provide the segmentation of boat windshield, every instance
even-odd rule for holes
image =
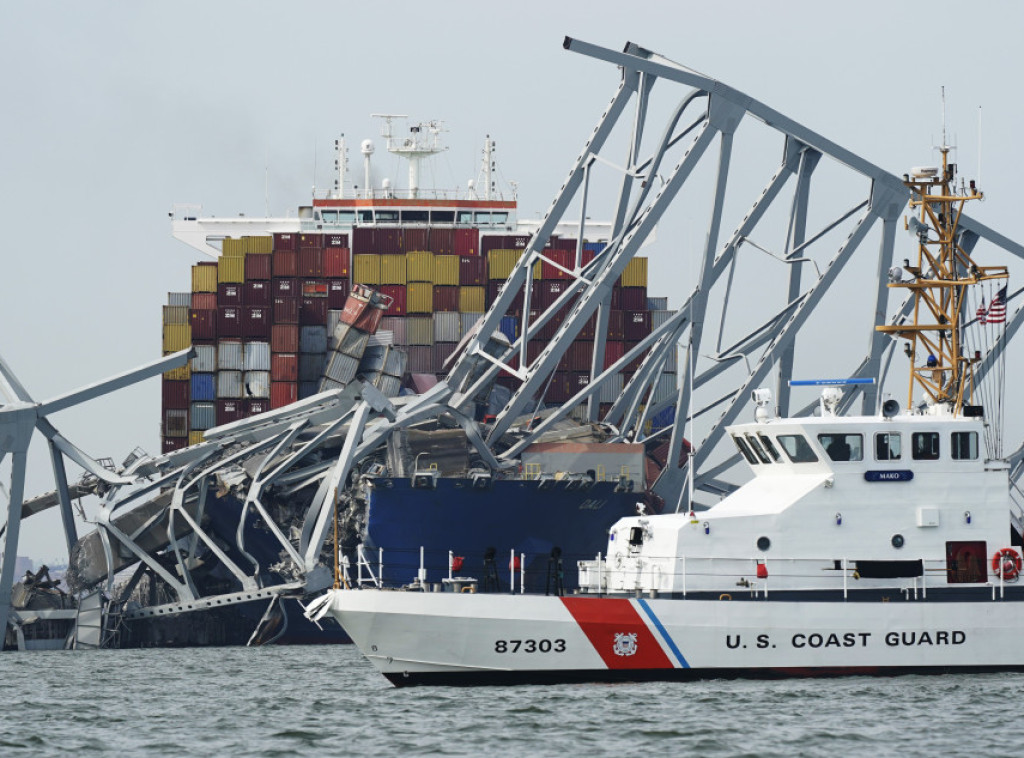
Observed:
[[[777,439],[783,449],[791,460],[795,463],[814,462],[819,461],[817,456],[803,435],[779,435]]]
[[[772,442],[770,437],[763,433],[759,433],[758,437],[765,448],[775,462],[779,462],[781,456],[777,449]]]
[[[750,449],[745,440],[738,436],[734,436],[733,439],[740,452],[750,465],[758,465],[758,460]]]

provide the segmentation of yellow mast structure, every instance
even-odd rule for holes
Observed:
[[[965,202],[983,197],[972,179],[967,187],[956,188],[956,165],[949,162],[950,146],[942,145],[942,168],[915,168],[910,175],[904,175],[904,182],[913,193],[910,202],[911,213],[905,227],[916,232],[919,244],[916,265],[905,262],[902,273],[891,277],[890,288],[908,289],[914,299],[913,315],[907,323],[877,326],[877,330],[908,340],[905,350],[911,362],[907,405],[912,406],[916,386],[930,404],[946,404],[958,416],[965,403],[970,404],[973,391],[973,366],[977,359],[963,354],[961,335],[966,288],[988,280],[1008,278],[1006,266],[978,266],[959,244],[958,224]]]

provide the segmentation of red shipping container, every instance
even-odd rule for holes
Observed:
[[[328,295],[328,285],[326,280],[322,279],[303,279],[301,282],[301,297],[319,297],[326,298]]]
[[[352,255],[363,254],[372,254],[378,252],[375,248],[375,228],[358,227],[353,230],[353,242],[351,248]]]
[[[164,377],[162,380],[162,410],[185,410],[189,409],[191,380],[171,380]]]
[[[299,359],[297,354],[293,353],[271,353],[271,380],[274,382],[298,382],[298,371]]]
[[[247,407],[244,400],[230,399],[218,399],[216,402],[216,422],[218,426],[230,423],[247,417]]]
[[[582,251],[581,260],[584,267],[593,261],[596,256],[596,251],[584,248]]]
[[[246,281],[265,281],[271,279],[272,269],[272,256],[268,254],[250,254],[246,256],[244,267]]]
[[[534,339],[527,342],[527,362],[532,365],[546,346],[548,344],[546,340]]]
[[[624,315],[622,311],[613,309],[609,314],[607,333],[607,339],[620,341],[625,339],[624,319]]]
[[[327,298],[329,311],[343,309],[349,293],[349,284],[347,279],[329,279],[327,283]]]
[[[574,251],[563,249],[546,249],[543,253],[543,257],[541,265],[541,276],[542,280],[563,280],[572,278],[569,274],[549,262],[552,261],[564,268],[572,269],[574,265]]]
[[[487,259],[483,257],[471,256],[464,255],[460,257],[459,280],[459,284],[463,286],[483,286],[488,283],[487,276]]]
[[[643,351],[626,365],[623,371],[631,374],[639,369],[641,363],[644,359],[646,355],[646,351]],[[626,353],[635,348],[640,342],[627,340],[624,344],[624,348]]]
[[[500,293],[506,282],[498,281],[488,281],[487,306],[490,307],[495,301]],[[525,296],[522,286],[507,311],[507,315],[521,315]]]
[[[275,253],[279,251],[295,251],[297,242],[297,235],[292,233],[274,233],[273,249]]]
[[[299,312],[299,323],[303,325],[326,325],[327,321],[327,301],[326,297],[302,297]]]
[[[276,278],[272,280],[271,289],[271,297],[299,297],[300,291],[299,280],[295,278]]]
[[[271,309],[267,307],[254,307],[246,306],[243,310],[242,337],[247,338],[265,340],[270,337],[271,323]]]
[[[573,397],[587,387],[590,383],[591,378],[589,372],[583,372],[576,371],[567,373],[569,386],[568,387],[569,398]]]
[[[275,251],[272,257],[272,273],[274,278],[285,277],[296,277],[298,274],[298,253],[295,251]]]
[[[454,239],[454,246],[453,250],[454,254],[462,256],[477,256],[479,251],[479,230],[476,228],[459,228],[455,230]]]
[[[484,255],[491,250],[496,249],[525,249],[529,242],[530,237],[526,235],[488,235],[482,237],[480,243],[480,254]]]
[[[188,437],[162,437],[162,452],[166,454],[188,447]]]
[[[295,382],[275,382],[271,381],[270,409],[277,409],[288,405],[295,402],[298,398],[298,384]]]
[[[348,278],[349,274],[350,256],[348,247],[341,247],[339,248],[326,248],[323,252],[323,276],[334,279]]]
[[[403,243],[403,250],[406,252],[412,252],[425,251],[429,250],[429,229],[425,228],[407,228],[404,230]]]
[[[433,286],[433,310],[436,312],[457,312],[459,309],[459,288],[455,286]]]
[[[384,314],[383,309],[371,306],[369,300],[374,290],[367,287],[357,286],[347,299],[341,315],[341,321],[369,334],[375,333]]]
[[[298,325],[286,324],[274,324],[271,328],[271,349],[272,353],[299,353],[299,345],[300,329]]]
[[[622,287],[620,291],[620,300],[621,310],[628,312],[631,311],[643,311],[647,310],[647,287]]]
[[[273,303],[273,324],[295,324],[299,323],[299,298],[295,297],[275,297]]]
[[[608,340],[605,344],[605,351],[603,369],[607,369],[617,361],[622,358],[625,352],[625,346],[624,342],[617,340]]]
[[[323,254],[322,250],[318,248],[301,248],[299,255],[299,270],[298,272],[300,277],[314,277],[318,278],[324,276]]]
[[[627,341],[637,341],[649,335],[652,329],[652,321],[651,312],[644,310],[635,310],[631,311],[624,311],[624,336]]]
[[[348,248],[348,234],[325,234],[323,240],[324,249],[337,248]]]
[[[217,297],[216,293],[207,293],[192,293],[191,298],[191,308],[198,310],[215,310],[217,307]]]
[[[264,399],[251,399],[247,401],[248,407],[248,416],[258,415],[266,412],[270,410],[270,403],[269,399]]]
[[[561,238],[553,235],[548,241],[545,247],[551,249],[574,252],[577,246],[577,240],[574,238]]]
[[[594,340],[596,337],[596,332],[597,314],[595,313],[584,325],[578,334],[576,339],[583,340]]]
[[[588,341],[577,340],[570,344],[569,348],[566,352],[563,362],[566,370],[576,372],[589,372],[591,365],[593,350],[593,343]]]
[[[220,337],[240,337],[242,326],[242,308],[234,306],[219,307],[217,313],[217,335]]]
[[[379,289],[382,294],[386,295],[393,299],[391,304],[384,314],[386,316],[405,316],[407,313],[407,289],[405,285],[382,285]],[[434,290],[436,294],[437,289],[435,286]]]
[[[457,344],[452,342],[435,342],[432,347],[432,372],[440,374],[446,374],[451,367],[449,360],[454,352]]]
[[[403,254],[403,229],[395,227],[378,227],[375,232],[374,239],[375,250],[369,252],[375,252],[379,254]]]
[[[563,403],[571,397],[569,375],[567,372],[556,371],[548,386],[544,396],[545,402]]]
[[[610,300],[610,307],[615,311],[622,311],[621,300],[621,287],[616,283],[613,288]]]
[[[323,235],[318,233],[303,233],[299,235],[298,242],[298,247],[300,250],[305,249],[321,249],[323,245]]]
[[[218,283],[217,302],[218,307],[231,306],[240,306],[244,305],[244,288],[242,284],[234,283]]]
[[[247,281],[244,286],[244,301],[247,306],[269,307],[272,303],[271,286],[270,281],[258,280]]]
[[[197,340],[215,340],[217,337],[217,321],[218,311],[215,309],[190,309],[190,320],[191,332],[193,343]]]
[[[540,282],[539,285],[535,284],[533,294],[537,299],[536,305],[542,309],[546,309],[553,305],[567,287],[567,282],[563,281],[553,281],[549,280]]]
[[[429,241],[430,245],[429,250],[437,254],[455,254],[455,230],[452,228],[447,228],[431,227],[429,235]]]

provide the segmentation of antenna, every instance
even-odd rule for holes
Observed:
[[[265,150],[265,214],[268,218],[270,216],[269,209],[269,177],[268,156],[266,148]]]
[[[977,186],[982,187],[982,173],[981,169],[982,165],[982,108],[979,104],[978,111],[978,153],[976,173],[976,180]]]
[[[946,137],[946,113],[945,90],[944,85],[940,87],[941,94],[942,128],[942,147],[944,150],[947,146]]]

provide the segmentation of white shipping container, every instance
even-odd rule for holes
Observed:
[[[368,341],[368,346],[377,346],[390,345],[394,344],[394,333],[389,330],[378,329],[378,331],[374,334],[369,336]]]
[[[196,431],[204,431],[216,426],[216,407],[214,403],[210,402],[199,402],[191,404],[190,413],[190,422],[191,430]]]
[[[407,343],[411,346],[429,346],[433,344],[434,340],[433,336],[434,332],[433,319],[431,316],[411,316],[406,319],[407,335]]]
[[[244,373],[244,397],[253,398],[270,398],[270,372],[262,370],[252,370]]]
[[[243,373],[240,371],[219,371],[217,374],[217,399],[243,398]]]
[[[673,311],[661,309],[659,310],[652,310],[651,314],[652,330],[661,326],[672,317],[676,313]]]
[[[368,346],[361,359],[359,369],[361,373],[382,373],[386,358],[387,353],[389,349],[387,346]]]
[[[458,342],[461,335],[461,314],[457,312],[435,312],[433,315],[433,336],[434,342]]]
[[[615,374],[607,379],[599,391],[599,402],[608,403],[612,403],[619,399],[623,391],[624,381],[621,374]]]
[[[218,363],[216,367],[220,370],[239,371],[243,370],[244,360],[243,343],[239,340],[220,340],[218,343],[217,356]]]
[[[174,307],[180,307],[191,308],[191,292],[168,292],[168,305]]]
[[[407,345],[408,343],[406,318],[399,316],[386,317],[381,320],[379,331],[384,330],[392,332],[394,344],[403,345]]]
[[[461,334],[463,335],[467,334],[484,314],[472,312],[461,313]]]
[[[341,384],[346,385],[354,379],[359,368],[359,360],[343,353],[336,352],[330,355],[330,358],[324,370],[323,376]]]
[[[250,372],[269,372],[271,368],[271,352],[269,342],[247,342],[244,346],[244,351],[243,370]]]
[[[384,373],[400,379],[404,376],[408,363],[408,353],[400,348],[393,347],[388,352],[386,360],[383,369]]]
[[[217,349],[216,345],[194,345],[195,354],[191,362],[191,368],[193,372],[212,373],[217,370]]]
[[[327,335],[334,335],[336,327],[341,321],[342,310],[328,310],[327,315]]]
[[[659,377],[654,390],[652,398],[652,403],[656,404],[666,400],[677,398],[678,391],[677,374],[673,373],[662,373]]]
[[[401,379],[385,374],[380,376],[378,380],[373,384],[387,397],[397,397],[401,390]]]

